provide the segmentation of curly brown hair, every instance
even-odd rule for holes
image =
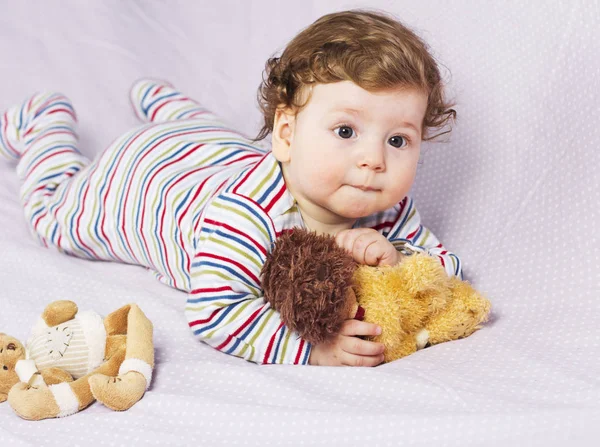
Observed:
[[[308,102],[300,103],[302,88],[317,83],[330,83],[349,80],[369,91],[405,86],[416,87],[428,94],[428,104],[423,121],[423,140],[430,140],[440,135],[448,133],[451,129],[432,135],[431,131],[441,129],[455,120],[456,112],[444,97],[444,87],[438,66],[425,42],[409,29],[394,18],[383,13],[363,10],[352,10],[325,15],[303,30],[287,45],[280,57],[271,57],[266,64],[263,79],[258,91],[258,101],[264,117],[264,125],[254,141],[264,139],[273,129],[275,113],[278,107],[289,107],[298,111]]]
[[[354,260],[336,242],[334,237],[327,235],[318,235],[305,229],[296,228],[277,239],[271,252],[267,256],[261,272],[261,283],[265,301],[280,313],[282,320],[289,329],[296,332],[305,340],[312,344],[319,344],[339,332],[343,323],[347,318],[347,291],[353,284],[353,276],[356,266]]]

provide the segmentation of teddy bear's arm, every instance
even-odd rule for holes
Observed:
[[[47,326],[52,327],[73,319],[77,313],[78,309],[76,304],[74,302],[67,300],[59,300],[51,303],[46,307],[42,315],[42,318]]]

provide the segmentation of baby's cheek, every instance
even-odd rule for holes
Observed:
[[[407,175],[403,177],[400,176],[392,182],[391,194],[398,198],[398,197],[403,198],[409,191],[412,186],[414,180],[414,176]]]
[[[338,186],[339,186],[339,182],[336,175],[332,171],[321,170],[316,173],[312,181],[315,188],[323,192],[328,192]]]
[[[322,161],[313,163],[312,172],[312,180],[314,184],[323,187],[332,186],[340,183],[341,179],[339,166],[334,163],[329,162],[325,161]]]

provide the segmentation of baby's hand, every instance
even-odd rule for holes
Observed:
[[[381,330],[377,325],[353,319],[350,319],[345,321],[339,334],[327,341],[313,346],[310,354],[309,361],[309,365],[334,366],[376,366],[383,362],[384,358],[383,354],[384,348],[383,344],[369,341],[358,338],[360,336],[372,336],[381,334]]]
[[[343,230],[336,235],[336,240],[337,244],[351,254],[355,261],[359,263],[373,266],[390,265],[395,265],[401,260],[402,256],[391,243],[382,234],[371,228],[359,228],[355,229]]]

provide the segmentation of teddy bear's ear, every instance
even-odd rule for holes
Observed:
[[[348,289],[352,286],[352,278],[356,267],[354,261],[342,248],[338,247],[333,237],[320,235],[301,229],[294,229],[277,240],[262,269],[261,276],[265,300],[276,310],[280,312],[282,320],[287,327],[296,332],[305,340],[313,344],[321,343],[332,335],[337,334],[346,317]]]
[[[429,293],[435,291],[440,291],[447,287],[449,279],[442,266],[436,259],[429,255],[424,253],[416,253],[405,258],[398,267],[404,286],[409,293],[414,296],[424,293]]]

